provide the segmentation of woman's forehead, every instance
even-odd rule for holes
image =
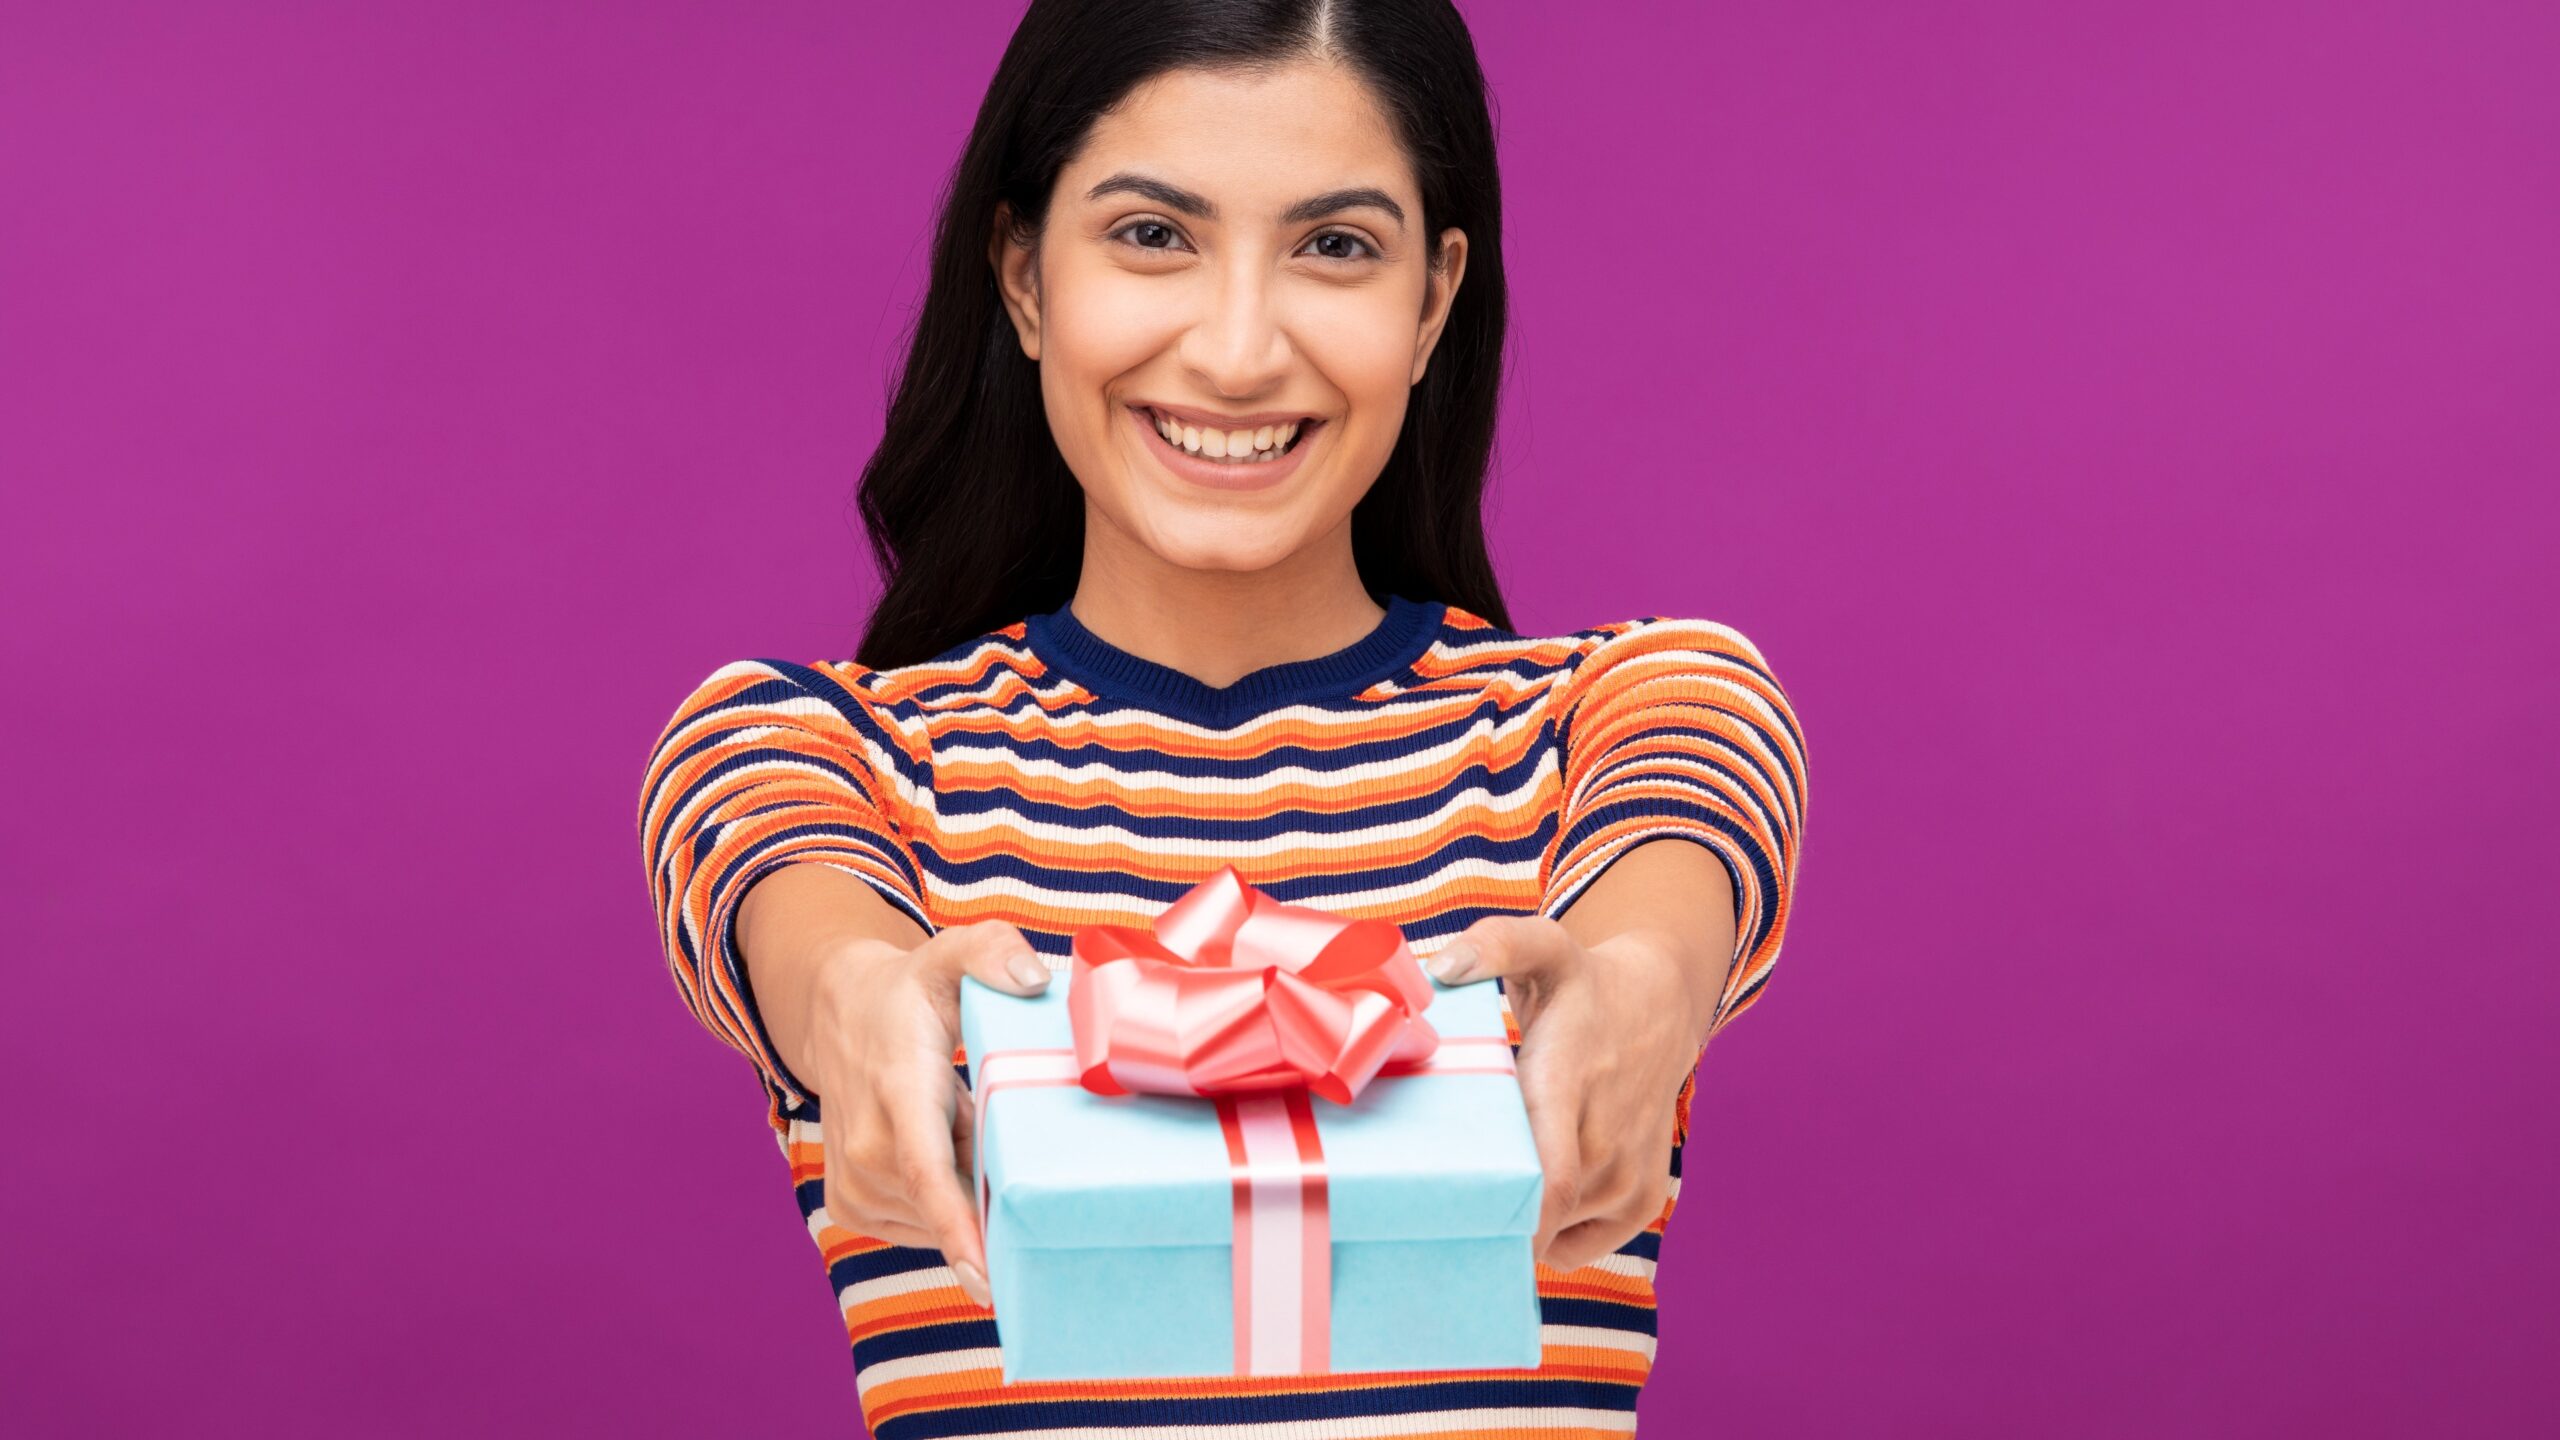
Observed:
[[[1114,175],[1140,174],[1200,197],[1216,207],[1219,222],[1271,218],[1312,193],[1373,186],[1412,204],[1418,199],[1414,180],[1389,117],[1359,77],[1337,65],[1302,62],[1267,71],[1184,68],[1153,77],[1097,120],[1073,163],[1060,172],[1058,199],[1081,202],[1095,185]],[[1101,196],[1096,203],[1127,204],[1130,194]]]

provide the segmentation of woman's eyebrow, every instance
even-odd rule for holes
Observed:
[[[1132,193],[1196,218],[1214,222],[1218,217],[1217,209],[1207,198],[1162,181],[1130,172],[1120,172],[1107,177],[1089,190],[1086,198],[1091,201],[1113,193]],[[1280,218],[1284,224],[1317,219],[1351,208],[1369,207],[1385,211],[1402,229],[1406,217],[1401,207],[1382,190],[1374,187],[1349,187],[1326,192],[1293,204]]]
[[[1321,218],[1348,209],[1366,207],[1380,209],[1392,217],[1402,230],[1406,218],[1400,206],[1382,190],[1372,187],[1354,187],[1330,191],[1297,203],[1282,215],[1282,223],[1293,223]]]

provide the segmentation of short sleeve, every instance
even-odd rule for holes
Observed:
[[[724,665],[697,686],[666,725],[647,762],[638,811],[639,836],[667,964],[687,1007],[709,1031],[755,1063],[778,1113],[802,1105],[808,1090],[783,1064],[759,1015],[733,931],[738,905],[756,881],[794,862],[824,864],[859,878],[931,934],[917,858],[901,825],[930,783],[930,744],[918,721],[866,691],[863,667],[755,659]]]
[[[1736,946],[1707,1039],[1758,999],[1779,957],[1797,876],[1806,799],[1806,747],[1790,702],[1761,652],[1737,630],[1705,620],[1653,617],[1608,626],[1557,691],[1563,792],[1558,830],[1541,866],[1542,914],[1558,918],[1616,860],[1644,842],[1667,836],[1691,839],[1721,859],[1731,878],[1736,912]]]

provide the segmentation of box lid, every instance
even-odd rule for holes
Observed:
[[[1232,1243],[1234,1203],[1227,1144],[1211,1099],[1153,1095],[1100,1096],[1073,1085],[1007,1088],[993,1099],[977,1157],[991,1191],[991,1214],[1001,1212],[1019,1244],[1038,1248]],[[1517,1078],[1498,1073],[1379,1076],[1349,1106],[1311,1098],[1325,1160],[1332,1238],[1338,1242],[1465,1238],[1534,1233],[1543,1181]],[[1073,972],[1061,970],[1039,997],[1016,997],[964,978],[961,987],[963,1046],[974,1083],[978,1057],[1010,1049],[1059,1049],[1074,1044],[1066,1003]],[[1501,996],[1491,979],[1456,986],[1434,985],[1427,1016],[1443,1038],[1505,1036]]]

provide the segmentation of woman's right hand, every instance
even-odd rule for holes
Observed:
[[[959,1039],[958,992],[963,974],[1008,994],[1041,994],[1050,974],[1015,925],[991,919],[939,931],[910,949],[876,938],[851,941],[827,956],[811,981],[807,1077],[820,1099],[825,1170],[823,1204],[834,1223],[895,1244],[939,1249],[977,1305],[991,1307],[972,1179],[974,1115],[952,1061]]]

